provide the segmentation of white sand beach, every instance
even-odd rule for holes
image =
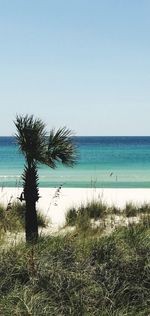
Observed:
[[[50,222],[53,227],[57,228],[63,226],[65,222],[65,215],[67,211],[70,207],[77,206],[92,200],[101,200],[109,205],[114,205],[122,207],[128,202],[132,202],[137,204],[141,204],[145,202],[150,202],[150,189],[118,189],[98,188],[94,189],[80,188],[61,188],[60,190],[55,188],[40,188],[40,198],[37,204],[38,209],[45,215]],[[15,188],[0,188],[0,203],[6,205],[10,202],[16,201],[23,189]]]

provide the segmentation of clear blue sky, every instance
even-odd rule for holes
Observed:
[[[65,125],[74,130],[77,135],[150,135],[150,0],[144,0],[7,0],[0,0],[0,135],[12,135],[15,131],[13,123],[16,114],[34,114],[45,121],[48,129]]]

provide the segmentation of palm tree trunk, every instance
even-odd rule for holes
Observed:
[[[26,203],[25,222],[26,241],[29,242],[36,242],[38,238],[38,225],[37,221],[36,202],[37,202],[39,198],[38,183],[38,177],[36,164],[32,163],[32,165],[28,163],[28,166],[25,166],[25,169],[22,177],[24,182],[24,198]]]
[[[36,202],[31,200],[26,199],[26,206],[25,221],[25,225],[26,241],[29,242],[36,242],[38,238],[38,228],[37,217],[36,206]]]

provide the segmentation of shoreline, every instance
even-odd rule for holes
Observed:
[[[150,189],[140,188],[133,189],[111,188],[56,188],[39,188],[40,198],[37,204],[37,207],[50,222],[51,226],[59,228],[65,224],[65,215],[68,209],[72,207],[77,207],[82,204],[86,204],[88,202],[92,200],[98,200],[106,203],[109,205],[115,205],[121,208],[128,202],[132,202],[139,205],[146,202],[150,204]],[[0,204],[6,205],[10,202],[15,202],[22,192],[22,188],[0,188]]]

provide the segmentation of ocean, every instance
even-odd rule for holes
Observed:
[[[57,187],[61,185],[64,187],[91,188],[150,188],[150,137],[101,137],[95,136],[85,137],[74,137],[74,141],[77,147],[78,153],[78,159],[76,165],[72,168],[63,167],[62,165],[58,165],[57,169],[53,170],[46,166],[39,165],[39,183],[41,187]],[[11,137],[0,137],[0,187],[21,187],[22,185],[21,175],[24,167],[24,158],[20,152],[15,142],[15,138]]]

